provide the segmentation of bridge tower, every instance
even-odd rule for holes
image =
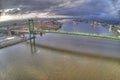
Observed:
[[[29,29],[29,38],[35,37],[34,30],[34,20],[32,19],[28,19]]]

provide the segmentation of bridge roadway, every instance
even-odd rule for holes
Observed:
[[[32,30],[29,32],[29,30],[12,30],[19,33],[30,33],[32,34],[37,33],[35,34],[40,33],[47,33],[60,34],[73,35],[80,36],[84,36],[96,38],[101,38],[113,40],[119,40],[120,42],[120,36],[115,37],[117,36],[110,36],[97,34],[84,33],[78,32],[73,32],[63,31],[49,30]]]

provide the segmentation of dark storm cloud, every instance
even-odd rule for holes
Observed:
[[[36,11],[40,11],[40,12],[50,8],[51,7],[55,6],[59,4],[57,1],[51,0],[3,0],[2,4],[5,4],[1,6],[5,9],[16,8],[20,8],[21,11],[17,11],[17,9],[14,10],[13,14],[20,13],[18,12],[23,13]],[[7,10],[7,14],[12,14],[12,10],[8,11]],[[14,13],[15,12],[17,13]]]
[[[119,3],[120,5],[120,0],[4,0],[0,1],[2,2],[2,8],[7,9],[14,8],[11,10],[6,11],[7,14],[22,14],[36,12],[44,12],[44,11],[48,12],[52,14],[61,15],[68,15],[72,16],[87,15],[106,15],[104,14],[111,15],[115,15],[120,8]]]
[[[37,11],[42,10],[43,10],[55,5],[59,4],[58,3],[50,0],[4,0],[3,2],[4,6],[3,4],[4,9],[10,8],[21,7],[19,8],[25,9],[29,11],[34,11],[39,10]]]
[[[38,10],[43,10],[55,5],[56,5],[58,4],[48,0],[17,0],[19,1],[14,0],[14,4],[12,5],[17,6],[19,6],[27,9],[28,10],[32,10],[32,11],[37,10],[40,11]]]
[[[85,1],[81,4],[80,0],[78,2],[79,4],[71,8],[67,7],[69,8],[64,8],[63,6],[63,9],[56,11],[55,10],[56,14],[69,15],[78,15],[76,16],[83,15],[99,15],[97,16],[104,14],[110,15],[109,14],[111,15],[113,12],[118,10],[118,8],[120,8],[118,3],[117,2],[120,2],[120,0],[116,0],[116,2],[108,0],[87,0]]]
[[[2,12],[1,8],[2,10],[2,0],[0,0],[0,18],[1,16]]]

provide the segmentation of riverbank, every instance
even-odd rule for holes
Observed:
[[[17,44],[28,40],[31,38],[24,38],[16,36],[3,36],[5,37],[1,37],[0,40],[0,49],[3,48]]]

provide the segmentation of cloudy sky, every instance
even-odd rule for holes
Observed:
[[[13,19],[14,18],[19,18],[20,16],[24,17],[28,17],[33,16],[33,17],[37,16],[38,17],[51,15],[56,16],[54,15],[71,16],[99,16],[116,17],[118,16],[118,12],[120,9],[120,0],[0,0],[0,12],[2,12],[2,14],[1,21],[2,19],[4,20],[12,18],[10,17],[11,15]]]

